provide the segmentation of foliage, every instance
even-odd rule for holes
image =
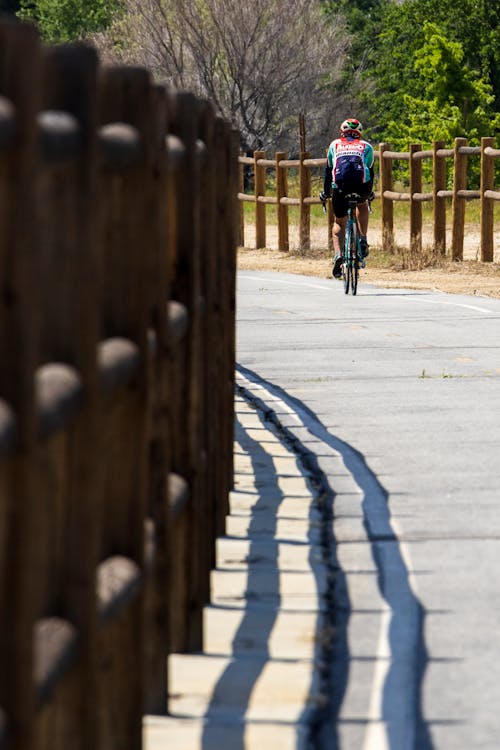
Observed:
[[[231,121],[240,130],[243,150],[268,149],[298,150],[298,115],[302,112],[306,115],[310,149],[324,149],[330,139],[332,114],[343,92],[336,87],[348,48],[348,35],[341,18],[337,15],[332,23],[327,23],[318,0],[240,0],[236,13],[234,0],[126,0],[124,15],[100,41],[104,53],[126,62],[138,62],[151,68],[158,79],[181,88],[187,88],[210,99],[218,112]]]
[[[65,42],[78,39],[107,27],[116,13],[120,6],[119,0],[21,0],[19,15],[20,19],[33,21],[39,28],[44,41],[53,42]]]
[[[457,134],[477,141],[480,135],[494,135],[500,103],[500,6],[485,0],[408,0],[402,4],[392,0],[384,6],[382,23],[374,47],[370,52],[365,75],[375,88],[360,96],[360,101],[372,120],[376,120],[379,140],[411,140],[429,144],[433,138],[441,137],[448,141]]]
[[[426,22],[423,29],[425,40],[421,48],[415,52],[413,66],[415,83],[420,95],[404,94],[403,99],[406,109],[405,121],[389,122],[387,131],[389,140],[398,148],[407,146],[410,142],[442,140],[449,144],[457,137],[466,134],[471,144],[478,144],[482,135],[489,134],[500,128],[500,114],[491,112],[494,96],[491,85],[477,73],[464,65],[464,52],[461,43],[448,40],[442,29],[434,23]]]

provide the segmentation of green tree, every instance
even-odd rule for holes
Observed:
[[[21,19],[33,21],[39,28],[44,41],[53,42],[65,42],[75,40],[106,28],[110,23],[120,6],[119,0],[21,0],[21,7],[18,15]]]
[[[384,7],[380,31],[369,54],[365,76],[365,86],[359,100],[375,124],[380,139],[388,140],[389,124],[393,123],[389,131],[411,126],[408,108],[413,109],[413,121],[419,118],[415,111],[418,101],[439,101],[438,89],[449,87],[453,75],[450,68],[443,69],[442,65],[452,66],[456,74],[459,66],[465,75],[455,76],[458,86],[464,86],[477,105],[466,116],[464,126],[475,129],[479,127],[476,116],[470,115],[478,108],[484,110],[485,117],[494,117],[500,108],[500,5],[486,0],[407,0],[402,3],[390,0]],[[435,117],[437,126],[442,116],[439,106],[429,106],[419,113],[429,128],[429,116]],[[426,25],[431,20],[438,28],[442,43],[435,39],[431,44],[427,36],[431,33]],[[445,49],[448,42],[459,44],[461,60],[458,64],[455,58],[458,48]],[[430,97],[426,90],[431,84],[433,92]],[[455,99],[455,104],[463,115],[462,108]],[[453,118],[459,122],[460,118],[454,111]],[[494,134],[491,125],[487,134]],[[470,88],[475,83],[475,91],[471,93]],[[461,135],[467,136],[468,132],[461,131]]]
[[[466,134],[471,143],[478,143],[480,136],[490,134],[500,127],[500,114],[492,111],[494,97],[491,84],[464,64],[464,50],[460,43],[449,40],[441,27],[434,23],[426,22],[423,28],[425,40],[421,48],[414,53],[413,64],[415,88],[420,91],[420,95],[405,94],[403,99],[406,110],[405,120],[389,123],[388,138],[398,146],[406,146],[409,141],[429,143],[433,140],[444,140],[449,143],[456,137]]]

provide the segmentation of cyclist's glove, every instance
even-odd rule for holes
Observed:
[[[368,197],[368,201],[371,203],[375,198],[375,193],[372,191]]]
[[[320,200],[322,204],[326,203],[330,197],[331,196],[327,195],[323,190],[319,195]]]

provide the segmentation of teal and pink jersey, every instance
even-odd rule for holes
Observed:
[[[360,167],[360,176],[363,183],[368,183],[373,180],[373,174],[374,152],[373,147],[366,141],[359,138],[345,137],[340,137],[331,142],[327,155],[327,164],[325,176],[325,191],[328,195],[331,190],[337,188],[336,176],[338,173],[338,166],[346,162],[357,162]]]

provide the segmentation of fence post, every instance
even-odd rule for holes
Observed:
[[[265,167],[258,164],[259,160],[265,159],[266,155],[265,151],[254,151],[254,169],[255,191],[255,215],[256,237],[256,249],[266,248],[266,206],[258,200],[259,196],[265,196],[266,192],[266,172]]]
[[[16,418],[17,451],[8,462],[0,490],[5,506],[1,512],[3,547],[0,568],[0,670],[0,706],[8,718],[9,744],[14,748],[32,748],[34,743],[35,693],[33,689],[33,629],[39,595],[38,514],[38,489],[36,445],[36,418],[33,387],[37,340],[38,307],[36,298],[37,286],[35,267],[38,249],[35,221],[34,179],[38,133],[36,122],[41,86],[41,65],[40,44],[34,28],[2,21],[0,25],[0,92],[15,106],[17,135],[9,157],[1,162],[0,181],[3,226],[0,238],[0,266],[4,288],[0,303],[0,354],[2,361],[0,372],[0,396],[11,406]]]
[[[39,316],[43,322],[39,345],[39,368],[36,378],[47,377],[46,363],[59,363],[76,369],[84,394],[82,407],[74,417],[71,424],[45,437],[43,444],[43,478],[37,491],[37,503],[51,524],[39,532],[44,550],[53,546],[50,553],[43,552],[41,564],[45,576],[52,581],[39,603],[41,616],[37,624],[37,656],[42,659],[51,646],[50,616],[55,613],[78,631],[79,650],[71,670],[61,678],[50,700],[46,697],[37,724],[38,745],[76,750],[97,744],[98,713],[95,696],[98,686],[97,669],[96,569],[101,535],[100,500],[95,490],[101,475],[96,447],[100,434],[99,414],[100,402],[96,354],[99,335],[99,290],[100,272],[97,245],[99,239],[96,202],[98,154],[96,133],[98,98],[97,93],[98,61],[96,52],[85,46],[60,45],[44,49],[42,107],[66,112],[78,125],[82,146],[68,158],[55,161],[56,153],[48,155],[41,147],[40,168],[35,181],[37,194],[37,283],[44,293],[40,301]],[[65,549],[58,549],[53,540],[65,537]],[[57,496],[65,499],[54,513],[54,500]],[[63,721],[66,734],[62,738],[60,727]]]
[[[215,485],[215,467],[217,455],[217,446],[215,434],[217,400],[212,397],[214,383],[217,379],[217,369],[214,355],[219,332],[215,323],[216,274],[218,273],[215,218],[217,157],[214,151],[215,139],[215,114],[209,101],[203,101],[200,112],[199,144],[204,143],[204,154],[200,168],[199,182],[203,199],[200,203],[200,224],[203,229],[200,239],[202,272],[200,281],[201,285],[204,314],[201,321],[202,329],[201,343],[203,350],[204,373],[203,390],[203,454],[206,458],[203,464],[198,468],[204,487],[203,507],[201,510],[205,518],[206,528],[201,540],[203,555],[201,562],[201,596],[205,603],[209,601],[210,595],[209,573],[215,562],[214,548],[216,535],[215,524],[215,512],[217,496]]]
[[[308,152],[300,152],[299,177],[300,204],[299,209],[300,215],[299,220],[300,224],[299,245],[301,252],[307,252],[310,248],[310,205],[304,201],[310,196],[311,190],[311,176],[309,168],[304,166],[304,160],[311,156]]]
[[[445,159],[438,156],[437,151],[445,147],[445,141],[433,141],[433,211],[434,233],[434,242],[435,250],[443,256],[446,251],[446,199],[438,195],[439,191],[446,189],[446,164]]]
[[[452,230],[451,253],[452,260],[463,260],[464,231],[465,211],[465,199],[458,195],[459,191],[466,188],[467,172],[467,156],[460,153],[460,148],[467,145],[467,138],[456,138],[454,146],[454,173],[453,188],[452,211]]]
[[[238,247],[244,247],[244,201],[238,201]],[[238,189],[239,193],[244,193],[244,166],[241,162],[238,165]],[[241,148],[239,153],[242,157],[243,151],[242,153]]]
[[[188,508],[188,558],[187,563],[188,599],[185,603],[183,641],[179,644],[180,650],[195,650],[202,647],[203,594],[202,568],[205,531],[203,515],[205,490],[201,468],[204,461],[201,428],[204,364],[201,356],[202,326],[200,237],[199,206],[186,194],[189,188],[181,179],[178,183],[177,223],[178,229],[177,265],[172,297],[188,309],[189,323],[186,346],[181,359],[183,372],[182,398],[185,408],[181,433],[175,436],[173,449],[174,471],[187,480],[190,493]],[[177,92],[174,96],[172,116],[172,133],[183,139],[185,151],[184,167],[199,180],[200,175],[196,141],[198,136],[200,109],[198,100],[189,92]]]
[[[153,91],[150,77],[146,68],[106,67],[100,77],[100,117],[104,133],[108,124],[122,123],[133,129],[141,146],[134,164],[105,163],[100,171],[98,197],[102,212],[99,245],[106,281],[106,292],[101,295],[101,325],[100,362],[105,365],[104,353],[116,344],[116,337],[127,340],[127,347],[141,363],[129,388],[113,388],[104,393],[100,404],[99,449],[107,458],[103,466],[99,490],[102,518],[98,580],[100,625],[99,638],[99,671],[100,693],[99,729],[103,747],[120,747],[124,750],[140,747],[144,688],[144,586],[116,615],[112,616],[113,589],[119,576],[132,581],[144,571],[144,528],[148,510],[149,450],[151,406],[148,388],[150,376],[151,271],[153,267],[154,215],[152,128]]]
[[[485,190],[494,190],[494,159],[484,152],[487,147],[494,147],[494,138],[490,137],[483,137],[481,140],[481,179],[480,192],[481,196],[480,231],[481,242],[480,255],[480,260],[484,262],[492,262],[494,253],[493,238],[494,210],[492,200],[485,197]]]
[[[387,250],[392,253],[394,249],[393,216],[393,205],[392,200],[384,197],[384,192],[392,190],[392,160],[388,158],[384,158],[384,152],[389,150],[389,143],[381,143],[379,147],[380,171],[380,187],[382,215],[382,239],[383,249]]]
[[[328,234],[328,238],[327,245],[329,253],[333,253],[333,235],[334,215],[332,201],[328,199],[327,204],[327,214]]]
[[[152,354],[151,381],[151,427],[149,461],[148,515],[146,529],[145,569],[147,573],[145,599],[145,622],[144,667],[145,685],[144,712],[149,713],[165,713],[167,706],[168,678],[165,658],[169,645],[169,595],[170,581],[169,558],[170,520],[167,478],[170,467],[170,445],[167,420],[170,379],[169,349],[171,345],[167,304],[169,289],[169,282],[167,246],[167,187],[168,161],[166,143],[167,121],[167,93],[163,86],[154,86],[154,155],[155,171],[153,208],[151,216],[155,228],[152,246],[154,253],[150,270],[151,312],[150,330],[155,336],[156,345]]]
[[[409,150],[410,197],[410,252],[420,256],[422,249],[422,203],[414,198],[414,193],[421,193],[422,189],[422,161],[413,157],[414,153],[421,150],[421,144],[411,144]]]
[[[288,205],[280,203],[281,199],[288,196],[288,190],[287,167],[280,167],[280,161],[288,158],[286,152],[276,152],[275,158],[276,160],[277,208],[278,228],[278,241],[279,251],[284,252],[289,252],[289,235],[288,212]]]

